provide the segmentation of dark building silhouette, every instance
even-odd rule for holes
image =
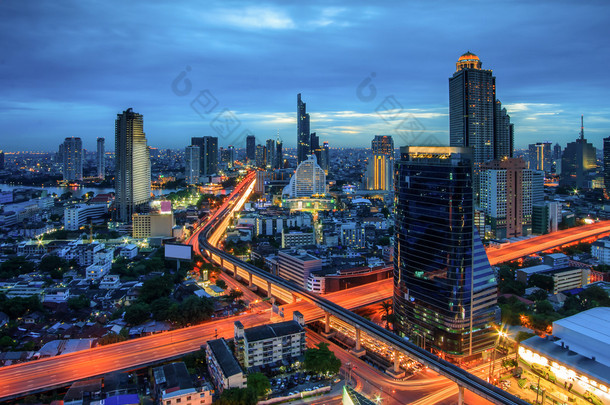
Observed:
[[[246,138],[246,156],[248,160],[250,160],[254,161],[256,156],[256,139],[254,135],[248,135]]]
[[[562,154],[561,173],[560,184],[564,186],[584,188],[588,186],[587,174],[595,170],[597,166],[596,161],[596,148],[584,138],[584,129],[583,118],[581,115],[581,130],[579,138],[576,141],[568,143]]]
[[[218,169],[218,137],[205,136],[203,137],[191,137],[191,145],[199,146],[201,155],[200,164],[201,176],[208,176],[216,173]]]
[[[302,161],[307,160],[307,156],[311,153],[310,117],[306,110],[306,103],[302,102],[300,92],[297,96],[297,163],[301,163]]]
[[[610,137],[608,137],[603,139],[603,161],[604,181],[604,185],[606,189],[610,188]]]
[[[497,290],[495,278],[474,223],[473,160],[470,148],[450,147],[408,147],[401,148],[396,167],[396,240],[394,260],[394,307],[397,332],[423,347],[452,361],[460,361],[476,357],[494,345],[496,335],[492,326],[497,306]]]
[[[1,149],[0,152],[0,170],[4,170],[5,166],[5,155],[3,151]]]

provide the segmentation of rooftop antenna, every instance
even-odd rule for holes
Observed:
[[[584,122],[583,115],[581,115],[581,124],[580,139],[583,140],[584,140]]]

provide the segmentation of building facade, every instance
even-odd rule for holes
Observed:
[[[256,141],[256,137],[253,135],[248,135],[246,138],[246,156],[247,160],[251,161],[255,161]]]
[[[103,221],[103,216],[108,213],[108,206],[105,204],[79,204],[77,205],[69,206],[64,208],[64,229],[70,231],[78,230],[81,227],[86,225],[90,222],[98,223]]]
[[[310,140],[311,142],[310,125],[310,117],[306,110],[306,103],[302,102],[300,92],[297,96],[297,164],[299,164],[307,159],[307,157],[310,153],[311,149]]]
[[[103,179],[105,178],[105,139],[104,137],[97,138],[96,161],[97,173],[97,177]]]
[[[326,194],[326,175],[324,171],[317,163],[316,155],[309,155],[306,160],[300,163],[290,180],[289,184],[283,189],[283,194],[293,198],[309,197],[318,196],[322,196]]]
[[[62,151],[63,153],[63,168],[62,172],[64,181],[82,181],[83,177],[83,151],[81,138],[77,137],[69,137],[64,140]]]
[[[200,147],[195,145],[190,145],[185,148],[185,178],[187,184],[197,184],[200,182],[200,178],[201,166],[200,168],[201,156]]]
[[[551,173],[552,169],[552,152],[551,148],[552,144],[551,142],[541,142],[529,145],[529,168],[532,170],[542,171],[546,173]]]
[[[225,339],[221,338],[206,342],[206,351],[207,367],[213,383],[221,394],[224,389],[235,388],[245,388],[247,383],[246,377],[239,363],[229,348]]]
[[[474,223],[473,162],[470,148],[446,147],[403,147],[397,165],[395,243],[394,309],[397,319],[395,326],[398,333],[409,338],[415,343],[448,359],[458,361],[480,355],[494,346],[495,338],[492,323],[495,317],[497,296],[496,281]]]
[[[121,222],[129,222],[133,213],[137,212],[138,208],[149,202],[151,194],[151,171],[149,150],[143,127],[143,115],[134,112],[131,108],[118,115],[115,124],[115,193],[116,219]]]
[[[597,166],[596,157],[596,148],[584,138],[584,128],[583,119],[581,116],[581,130],[579,138],[573,142],[568,143],[562,154],[561,165],[561,179],[560,184],[564,186],[578,187],[581,188],[588,187],[586,175],[595,170]]]
[[[283,279],[292,281],[301,287],[306,288],[307,286],[307,280],[311,272],[322,270],[322,262],[320,259],[313,256],[302,251],[280,251],[278,257],[279,266],[278,275]]]

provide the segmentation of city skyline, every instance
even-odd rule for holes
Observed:
[[[373,135],[395,135],[397,147],[406,144],[394,131],[398,122],[385,120],[375,111],[387,97],[394,96],[406,115],[424,129],[424,134],[449,144],[448,77],[453,73],[455,60],[467,50],[480,56],[484,69],[493,69],[501,99],[515,125],[515,148],[525,148],[531,142],[555,141],[564,146],[578,137],[579,116],[584,113],[588,140],[601,149],[602,139],[610,134],[605,99],[610,82],[603,71],[608,62],[605,19],[609,6],[603,2],[574,6],[567,3],[492,5],[480,4],[475,12],[480,18],[467,18],[473,10],[444,2],[436,13],[420,5],[362,6],[351,9],[311,4],[303,8],[273,4],[228,8],[223,4],[209,4],[204,11],[184,4],[166,5],[133,4],[142,18],[127,24],[110,7],[88,4],[25,6],[10,2],[0,5],[3,14],[11,17],[0,29],[8,44],[0,69],[5,96],[1,103],[3,141],[0,147],[6,151],[24,150],[24,145],[36,145],[37,150],[53,151],[65,136],[81,136],[85,147],[92,150],[96,137],[111,137],[113,128],[111,117],[130,106],[146,116],[151,147],[182,149],[190,137],[219,136],[219,146],[245,147],[241,132],[247,129],[261,140],[280,136],[287,148],[295,148],[294,94],[302,93],[310,106],[311,130],[334,147],[366,146]],[[241,126],[225,139],[211,127],[214,118],[224,110],[232,112]],[[209,114],[196,111],[190,105],[200,91],[207,89],[218,104]],[[588,69],[586,75],[573,75],[574,58]],[[53,17],[61,15],[65,24],[55,26]],[[86,137],[73,129],[88,127]],[[37,30],[22,29],[32,23]],[[298,37],[302,46],[292,46]],[[302,59],[306,54],[311,56],[306,64]],[[121,59],[120,66],[110,61]]]

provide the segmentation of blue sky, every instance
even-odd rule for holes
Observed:
[[[311,115],[311,128],[333,147],[368,146],[374,134],[394,134],[396,145],[433,139],[448,143],[448,78],[453,74],[457,58],[468,50],[480,56],[484,67],[495,72],[498,97],[508,109],[515,124],[515,146],[523,147],[532,142],[547,140],[564,145],[578,135],[581,114],[585,114],[585,135],[597,148],[610,132],[610,77],[607,73],[610,62],[610,2],[602,1],[489,2],[419,1],[380,3],[352,1],[266,2],[224,1],[188,2],[128,1],[95,1],[28,2],[9,0],[0,2],[0,37],[3,41],[0,64],[0,150],[55,150],[65,136],[81,136],[86,149],[94,149],[95,137],[104,137],[112,150],[115,115],[129,107],[144,115],[144,127],[151,146],[162,148],[187,146],[191,136],[220,135],[220,145],[243,147],[245,133],[254,133],[260,143],[279,134],[287,147],[296,145],[296,94],[300,92]],[[399,125],[408,130],[396,136]]]

